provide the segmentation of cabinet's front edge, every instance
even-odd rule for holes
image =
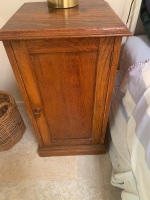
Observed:
[[[36,122],[32,113],[33,113],[32,110],[30,103],[30,101],[26,91],[26,89],[23,82],[19,69],[15,56],[12,49],[11,42],[9,41],[3,41],[4,46],[10,62],[15,76],[19,86],[19,88],[22,94],[24,102],[26,107],[31,121],[34,126],[34,130],[38,139],[40,147],[44,146],[43,141],[39,132],[39,130]]]
[[[66,29],[67,30],[62,30],[58,29],[54,30],[44,30],[33,31],[27,30],[20,31],[2,30],[1,28],[0,33],[0,40],[26,40],[41,39],[46,38],[44,39],[57,38],[85,38],[89,37],[93,38],[106,37],[118,37],[129,36],[133,35],[127,28],[123,26],[123,27],[114,28],[108,29],[101,28],[97,29],[82,29],[78,30],[74,29],[70,30]]]

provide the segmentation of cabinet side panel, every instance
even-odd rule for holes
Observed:
[[[59,53],[39,54],[31,55],[33,66],[33,70],[35,74],[36,79],[38,83],[40,92],[44,106],[46,116],[50,132],[51,132],[52,138],[53,141],[73,139],[87,139],[92,137],[92,122],[93,112],[94,90],[95,84],[96,70],[97,52],[78,52],[74,53],[70,52],[71,53]]]

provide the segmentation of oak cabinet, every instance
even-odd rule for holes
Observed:
[[[128,30],[105,2],[101,0],[86,0],[88,1],[81,0],[78,7],[65,10],[61,9],[49,11],[46,3],[25,3],[0,31],[0,38],[3,42],[21,91],[32,123],[39,142],[39,156],[69,155],[82,154],[91,154],[106,153],[106,148],[105,135],[111,98],[120,49],[121,41],[122,36],[131,34]]]

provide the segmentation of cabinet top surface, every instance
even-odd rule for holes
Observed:
[[[90,37],[113,36],[123,36],[132,35],[129,31],[119,18],[105,1],[101,0],[79,0],[79,6],[73,8],[67,9],[54,9],[50,11],[48,9],[47,3],[45,2],[25,3],[9,20],[0,31],[0,40],[9,40],[47,38],[75,37]]]

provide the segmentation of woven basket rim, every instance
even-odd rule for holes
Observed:
[[[10,103],[9,101],[10,105],[12,101],[14,103],[15,102],[14,99],[10,93],[6,92],[5,92],[2,90],[0,90],[0,95],[1,93],[7,95],[9,97]]]
[[[3,93],[10,96],[12,99],[12,97],[11,93],[3,91],[4,90],[0,90],[0,93]]]
[[[3,113],[5,114],[1,116],[0,119],[0,120],[4,120],[2,119],[6,117],[6,115],[10,114],[11,110],[14,108],[11,104],[11,106],[8,106],[8,111],[7,109],[6,113]]]

